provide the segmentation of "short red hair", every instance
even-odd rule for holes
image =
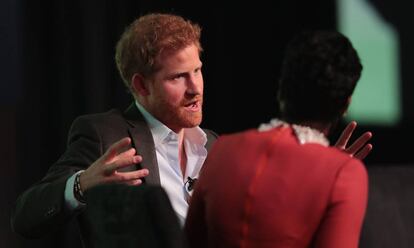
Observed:
[[[137,19],[127,27],[117,44],[115,58],[116,64],[122,78],[127,87],[130,88],[132,76],[136,73],[138,73],[145,77],[154,73],[157,69],[155,63],[158,56],[165,51],[177,51],[195,43],[201,53],[202,49],[200,42],[201,30],[199,25],[194,23],[179,16],[170,14],[147,14]]]

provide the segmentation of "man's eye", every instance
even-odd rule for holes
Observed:
[[[174,80],[178,80],[184,77],[184,75],[180,74],[178,75],[176,75],[171,78]]]

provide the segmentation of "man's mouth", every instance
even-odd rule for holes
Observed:
[[[201,110],[201,101],[199,100],[194,100],[196,101],[192,101],[184,105],[186,109],[193,112],[197,112]]]

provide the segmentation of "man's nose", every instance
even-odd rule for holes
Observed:
[[[203,86],[203,80],[201,76],[198,76],[192,75],[188,77],[187,84],[187,93],[196,95],[198,94],[202,94]]]

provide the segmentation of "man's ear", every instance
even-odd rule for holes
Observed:
[[[149,91],[143,76],[137,73],[136,73],[132,76],[131,85],[131,89],[137,97],[138,96],[145,96],[149,95]]]

